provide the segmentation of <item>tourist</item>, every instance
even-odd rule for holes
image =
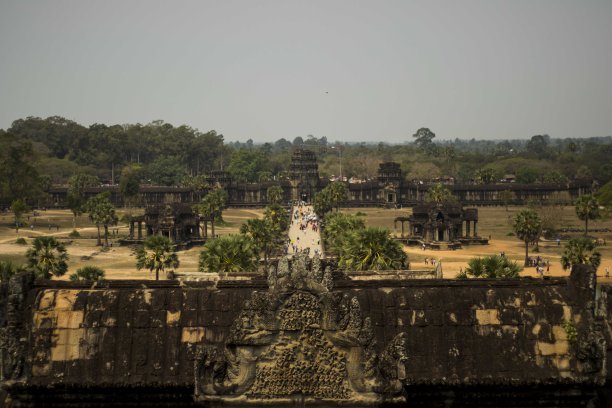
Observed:
[[[610,269],[608,265],[605,269],[605,277],[608,278],[610,277]]]

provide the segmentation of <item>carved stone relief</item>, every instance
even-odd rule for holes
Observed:
[[[195,369],[196,400],[229,404],[234,403],[258,405],[263,402],[284,404],[290,401],[304,403],[356,403],[370,405],[399,398],[407,355],[404,333],[400,333],[379,353],[375,342],[371,319],[363,318],[358,298],[331,292],[331,274],[320,270],[320,264],[309,270],[307,257],[297,256],[289,269],[286,261],[281,262],[277,274],[269,279],[270,287],[267,292],[254,292],[235,321],[225,344],[219,348],[209,344],[202,344],[197,353]]]

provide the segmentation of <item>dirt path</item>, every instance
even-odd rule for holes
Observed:
[[[318,221],[308,221],[307,217],[315,215],[312,206],[302,206],[292,208],[292,214],[291,224],[289,228],[289,234],[290,244],[287,251],[288,254],[292,254],[306,250],[312,258],[316,252],[317,253],[321,254],[322,249],[320,232],[318,228],[319,224]],[[293,215],[298,210],[298,216],[296,219]],[[312,229],[313,225],[317,226],[316,232]],[[300,227],[302,225],[307,227],[301,231]]]

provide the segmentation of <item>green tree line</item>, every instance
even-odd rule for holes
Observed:
[[[487,184],[496,182],[511,173],[519,183],[563,183],[574,180],[595,180],[601,187],[612,180],[612,137],[554,139],[544,134],[516,140],[470,140],[452,139],[452,135],[437,135],[428,127],[406,132],[405,143],[398,144],[376,143],[330,143],[325,136],[298,136],[291,140],[283,138],[271,143],[256,143],[251,139],[244,142],[226,142],[223,135],[213,130],[203,132],[186,125],[176,126],[159,120],[146,124],[105,125],[96,123],[88,127],[59,116],[45,118],[31,117],[15,120],[8,129],[0,130],[0,199],[6,205],[19,198],[33,204],[54,184],[67,184],[73,175],[82,174],[98,178],[100,184],[117,183],[123,178],[126,196],[134,192],[138,184],[173,185],[201,185],[199,177],[213,170],[225,170],[238,182],[263,182],[287,177],[291,153],[294,148],[306,148],[316,152],[321,176],[342,176],[364,180],[374,179],[380,162],[393,161],[401,164],[406,181],[428,180],[438,177],[453,177],[456,181]]]

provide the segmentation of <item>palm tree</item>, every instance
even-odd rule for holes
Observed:
[[[507,257],[498,255],[489,256],[473,258],[468,262],[468,266],[463,273],[458,275],[458,278],[466,278],[470,277],[479,278],[517,278],[522,269],[517,263],[510,260]]]
[[[8,260],[6,261],[0,261],[0,282],[7,282],[14,275],[24,270],[25,270],[24,266],[15,264]]]
[[[52,275],[58,277],[62,276],[67,272],[68,268],[67,262],[69,258],[65,246],[58,241],[53,237],[38,237],[33,240],[31,248],[27,250],[26,255],[28,267],[34,270],[38,277],[44,279],[50,279]]]
[[[576,238],[570,240],[565,246],[564,251],[561,257],[561,263],[564,270],[570,269],[573,265],[582,264],[587,264],[597,269],[601,263],[601,253],[596,250],[597,246],[593,240],[588,238]]]
[[[316,214],[321,218],[325,218],[326,214],[330,212],[333,208],[333,205],[329,189],[326,187],[320,191],[316,194],[313,200],[313,208]]]
[[[108,246],[108,226],[117,223],[117,218],[114,207],[110,200],[110,193],[105,192],[92,197],[85,204],[85,210],[89,215],[90,220],[96,225],[98,231],[97,240],[97,244],[98,246],[102,245],[101,238],[100,227],[103,226],[105,231],[105,246]]]
[[[71,176],[68,182],[67,201],[68,208],[73,212],[73,229],[76,229],[76,217],[82,214],[84,205],[84,192],[85,188],[99,185],[99,179],[95,176],[90,175],[88,174],[81,173]]]
[[[325,188],[329,190],[329,196],[332,206],[336,208],[336,212],[338,212],[340,204],[348,199],[348,190],[346,184],[342,182],[333,182]]]
[[[532,210],[522,210],[515,218],[513,226],[514,231],[517,237],[525,242],[525,261],[524,265],[528,266],[529,262],[528,251],[528,244],[538,241],[542,228],[542,222],[538,214]]]
[[[454,197],[449,189],[440,183],[430,187],[425,196],[425,201],[431,203],[431,202],[436,203],[442,203],[448,201],[457,201],[456,197]]]
[[[322,230],[326,246],[326,251],[336,254],[338,254],[342,248],[342,244],[345,240],[346,235],[352,233],[353,231],[360,230],[365,228],[365,221],[361,218],[357,216],[341,213],[335,213],[328,216],[325,222],[324,228]]]
[[[277,233],[283,233],[288,228],[289,222],[289,218],[286,210],[278,204],[271,204],[265,208],[264,215],[264,219],[268,221],[272,226]]]
[[[256,263],[257,257],[256,253],[257,249],[252,239],[244,235],[226,235],[206,243],[203,250],[200,254],[199,263],[199,271],[205,271],[225,273],[230,272],[253,271],[257,269]]]
[[[240,232],[250,237],[259,250],[258,252],[263,252],[264,256],[264,262],[267,271],[269,253],[274,241],[278,234],[272,224],[267,219],[249,219],[240,227]]]
[[[194,206],[195,211],[204,219],[211,222],[212,235],[215,237],[215,221],[223,221],[222,212],[225,207],[227,199],[227,191],[220,189],[215,189],[207,194],[198,205]]]
[[[26,203],[22,200],[20,199],[15,199],[11,204],[10,210],[13,211],[14,215],[16,232],[18,232],[21,219],[21,216],[25,213],[29,212],[30,210]]]
[[[84,266],[84,267],[77,269],[76,273],[70,274],[70,281],[97,281],[105,278],[105,272],[102,268],[95,266]]]
[[[267,197],[268,203],[273,204],[279,204],[283,202],[284,195],[284,191],[281,186],[275,185],[277,186],[272,186],[267,189]]]
[[[117,225],[118,219],[115,212],[115,208],[109,200],[105,200],[100,206],[98,210],[101,224],[103,225],[104,229],[105,246],[108,247],[108,229],[109,225]]]
[[[347,236],[342,246],[342,253],[339,260],[339,266],[345,270],[379,270],[398,269],[402,268],[405,263],[407,256],[402,247],[401,243],[391,238],[389,230],[380,228],[371,227],[355,231]]]
[[[599,204],[597,200],[594,196],[590,195],[583,195],[579,197],[575,204],[576,213],[579,218],[580,219],[585,221],[585,231],[584,236],[586,237],[588,234],[588,224],[589,220],[593,220],[601,218],[601,215],[599,209]]]
[[[137,261],[136,266],[138,270],[145,268],[155,272],[156,280],[159,280],[159,273],[165,271],[166,268],[177,268],[179,265],[179,260],[173,243],[166,237],[158,235],[154,235],[147,238],[141,246],[137,247],[134,253],[136,255]]]
[[[478,169],[475,173],[475,182],[478,184],[490,184],[494,183],[496,179],[496,175],[494,170],[490,168],[480,168],[482,169]]]

